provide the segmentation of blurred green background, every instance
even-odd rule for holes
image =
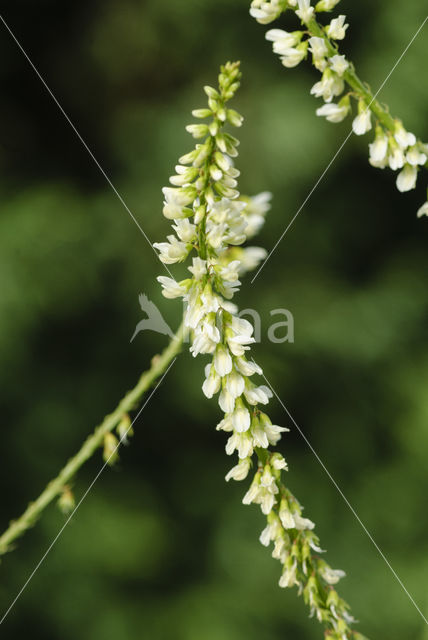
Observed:
[[[258,308],[264,320],[264,337],[254,356],[425,614],[428,610],[427,577],[428,566],[426,477],[428,446],[428,371],[427,318],[428,220],[414,217],[425,196],[426,178],[412,194],[398,194],[392,172],[375,170],[367,164],[367,137],[352,137],[253,286],[247,281],[237,299],[241,306]],[[180,303],[163,300],[155,279],[163,268],[3,26],[0,25],[0,196],[2,452],[0,470],[2,528],[34,498],[166,343],[166,337],[146,332],[129,341],[141,314],[137,295],[144,291],[161,309],[170,326],[179,325]],[[244,484],[226,485],[223,478],[232,463],[224,454],[225,435],[214,430],[220,412],[201,392],[203,361],[183,353],[138,421],[132,445],[122,451],[119,466],[104,473],[4,623],[4,637],[87,640],[280,640],[314,640],[323,634],[294,592],[278,589],[279,567],[257,540],[264,523],[258,509],[241,506]],[[203,84],[214,83],[219,63],[240,58],[245,79],[234,106],[245,115],[239,163],[243,193],[272,190],[275,203],[257,243],[270,250],[349,131],[350,121],[335,126],[315,117],[317,102],[308,92],[317,75],[308,65],[285,71],[264,40],[265,29],[249,17],[247,0],[78,0],[60,5],[52,0],[2,2],[2,13],[151,240],[162,241],[170,227],[161,214],[161,192],[179,156],[193,145],[185,129],[192,108],[204,106]],[[425,624],[294,427],[279,446],[290,464],[289,484],[315,522],[330,563],[348,572],[340,588],[370,639],[428,638]],[[379,86],[427,13],[424,0],[340,3],[351,24],[343,49],[374,88]],[[426,26],[379,96],[422,139],[428,140],[426,61],[428,33]],[[53,506],[1,564],[0,603],[5,611],[65,520]],[[271,308],[291,309],[295,320],[295,344],[272,345],[265,339]],[[103,464],[99,454],[82,469],[73,487],[78,499]],[[271,414],[276,423],[292,426],[278,403],[272,401]],[[289,15],[274,26],[293,26]]]

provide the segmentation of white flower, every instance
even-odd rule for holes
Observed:
[[[251,458],[244,458],[235,466],[229,471],[225,477],[225,480],[228,481],[231,479],[238,481],[244,480],[247,476],[251,465]]]
[[[343,76],[343,75],[348,68],[349,67],[349,63],[346,59],[344,55],[340,55],[336,54],[329,59],[330,65],[331,70],[338,74],[339,76]]]
[[[400,147],[393,141],[392,145],[390,140],[389,148],[388,161],[389,166],[393,170],[401,169],[404,165],[405,161],[405,157],[404,153]]]
[[[298,16],[302,21],[302,22],[307,23],[312,17],[314,13],[314,8],[310,6],[310,0],[297,0],[299,9],[295,11]]]
[[[176,225],[172,225],[173,229],[176,231],[177,235],[183,242],[190,243],[194,241],[196,237],[196,226],[190,222],[188,218],[174,220]]]
[[[294,32],[290,33],[280,29],[272,29],[267,32],[265,36],[266,40],[274,42],[272,47],[274,52],[279,55],[284,55],[287,50],[295,46],[300,42],[301,38],[301,32]]]
[[[189,191],[177,188],[165,187],[162,190],[165,198],[163,212],[164,216],[169,219],[178,219],[183,217],[187,217],[193,214],[193,211],[189,209],[185,209],[186,206],[193,202],[195,196]]]
[[[220,377],[212,366],[208,365],[209,372],[202,386],[203,392],[207,398],[212,398],[214,394],[220,390],[221,383],[221,379]]]
[[[353,131],[357,135],[362,135],[369,131],[372,127],[371,120],[371,113],[370,109],[366,108],[366,109],[362,111],[357,115],[353,121],[352,126]]]
[[[346,30],[349,25],[345,24],[346,16],[344,15],[339,15],[338,17],[333,19],[327,27],[326,29],[327,35],[331,38],[337,40],[342,40],[345,36]]]
[[[334,123],[342,122],[347,115],[349,111],[349,106],[344,105],[340,106],[334,103],[327,103],[321,107],[316,110],[316,116],[325,116],[328,121]]]
[[[325,564],[321,567],[320,571],[321,575],[326,582],[331,585],[338,583],[340,579],[346,576],[346,573],[342,570],[335,570]]]
[[[291,47],[285,50],[280,58],[283,65],[288,68],[293,68],[297,66],[305,57],[307,53],[307,43],[302,43],[295,47]]]
[[[250,376],[256,373],[262,376],[263,370],[253,361],[248,361],[243,357],[238,357],[235,361],[235,365],[240,373],[245,376]]]
[[[292,587],[296,584],[298,584],[296,573],[297,564],[295,560],[291,567],[284,567],[284,570],[280,578],[279,582],[279,586],[282,588]]]
[[[415,188],[417,179],[417,167],[406,164],[400,173],[398,174],[396,182],[397,188],[400,192],[406,192]]]
[[[308,39],[310,52],[311,51],[315,67],[321,71],[325,70],[326,63],[325,59],[328,53],[328,50],[324,38],[315,36]]]
[[[341,1],[339,0],[320,0],[315,7],[317,12],[326,11],[330,11]]]
[[[246,399],[249,404],[254,405],[259,403],[263,404],[267,404],[272,396],[273,395],[270,389],[266,385],[262,385],[257,387],[248,383],[245,389],[244,394]]]
[[[248,271],[252,271],[259,265],[261,261],[265,259],[267,255],[267,251],[263,248],[257,247],[245,247],[240,255],[240,273],[242,274]]]
[[[186,287],[185,287],[178,283],[173,279],[168,277],[162,276],[157,277],[157,281],[161,283],[162,287],[162,293],[165,298],[173,299],[174,298],[181,297],[186,294]]]
[[[340,95],[344,89],[344,81],[334,72],[327,68],[324,72],[320,81],[314,84],[310,92],[313,95],[317,97],[323,97],[325,102],[331,102],[334,96]]]
[[[233,412],[231,417],[234,428],[236,432],[241,433],[247,431],[250,427],[251,422],[251,418],[249,410],[245,407],[241,399],[238,399],[235,404],[235,408]]]
[[[295,523],[295,528],[299,530],[312,529],[316,526],[315,525],[311,520],[302,517],[296,513],[292,515]]]
[[[233,426],[232,421],[230,415],[224,417],[216,427],[216,430],[221,430],[227,432],[232,432],[233,430]]]
[[[271,22],[277,18],[280,14],[282,10],[282,6],[275,0],[271,0],[271,2],[265,2],[262,0],[252,0],[250,11],[250,15],[256,19],[260,24],[267,24]]]
[[[287,468],[287,464],[285,460],[282,455],[278,453],[274,453],[271,458],[271,466],[276,470],[288,469]]]
[[[178,240],[175,235],[169,235],[167,238],[169,242],[155,243],[152,246],[160,252],[159,259],[165,264],[171,264],[182,261],[188,255],[189,249],[187,244]]]
[[[237,398],[243,394],[245,386],[245,380],[236,370],[232,370],[230,374],[225,377],[224,385],[227,390],[233,398]]]
[[[218,401],[220,407],[223,412],[227,414],[233,412],[235,405],[235,398],[227,389],[223,388],[220,394]]]
[[[425,153],[421,152],[419,148],[415,145],[407,150],[406,158],[406,162],[412,166],[423,165],[427,162],[427,156]]]
[[[395,130],[394,137],[401,149],[407,149],[407,147],[415,145],[416,141],[416,138],[414,134],[406,131],[401,122],[397,121],[395,125]]]
[[[226,453],[231,456],[235,450],[238,450],[238,455],[240,459],[244,459],[253,455],[253,444],[250,436],[248,432],[240,433],[234,432],[232,436],[231,435],[226,444]]]
[[[296,528],[295,526],[295,522],[292,514],[288,508],[281,503],[280,511],[279,512],[279,516],[282,524],[285,529],[291,529]]]
[[[219,344],[216,349],[213,360],[215,369],[219,376],[223,377],[228,374],[232,371],[232,359],[230,354],[227,348],[223,344]]]
[[[388,138],[383,129],[377,127],[376,136],[374,142],[369,144],[369,159],[370,163],[374,166],[378,166],[383,164],[387,160],[388,144]]]
[[[187,269],[192,273],[195,280],[200,280],[207,272],[207,261],[197,257],[192,260],[193,266]]]
[[[428,216],[428,201],[427,201],[420,207],[417,213],[417,217],[419,218],[423,216],[424,215]]]

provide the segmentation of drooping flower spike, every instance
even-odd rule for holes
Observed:
[[[320,80],[314,84],[310,92],[316,97],[324,99],[324,105],[316,109],[316,115],[326,118],[329,122],[339,123],[352,113],[352,99],[357,102],[357,112],[352,123],[352,129],[355,135],[363,135],[374,129],[375,133],[374,141],[369,146],[369,161],[372,166],[383,169],[388,167],[398,173],[396,183],[398,190],[404,192],[415,189],[419,170],[423,166],[428,167],[428,145],[418,140],[414,134],[407,131],[400,120],[391,116],[386,108],[377,101],[365,83],[358,78],[353,65],[339,51],[339,42],[345,38],[349,26],[346,22],[346,15],[340,15],[334,18],[325,26],[318,21],[317,14],[331,11],[341,0],[322,0],[312,6],[310,0],[252,0],[249,14],[264,25],[272,22],[288,9],[293,10],[302,23],[303,29],[291,32],[280,29],[270,29],[266,34],[266,39],[272,42],[273,51],[279,56],[282,64],[289,68],[296,66],[310,55],[313,65],[322,75]],[[428,200],[418,210],[417,217],[428,215]],[[344,94],[347,85],[349,90]]]
[[[361,635],[350,628],[353,621],[347,604],[333,587],[345,575],[343,571],[333,569],[316,554],[322,554],[312,521],[302,516],[302,507],[281,479],[281,472],[288,469],[284,456],[272,450],[287,428],[273,424],[264,410],[273,394],[268,386],[253,381],[254,377],[262,375],[262,370],[249,355],[250,346],[254,341],[252,324],[238,315],[238,308],[230,301],[241,284],[239,278],[244,272],[254,268],[266,254],[261,248],[241,246],[262,227],[271,195],[265,192],[250,199],[239,194],[237,180],[239,173],[234,164],[239,140],[223,130],[226,123],[239,128],[243,117],[226,105],[239,87],[240,76],[239,63],[228,63],[220,69],[219,88],[205,87],[209,107],[192,112],[195,117],[209,119],[208,124],[191,124],[186,129],[195,137],[204,140],[182,158],[171,181],[175,188],[165,187],[164,216],[175,219],[173,227],[178,237],[168,235],[168,243],[155,244],[162,260],[179,262],[191,257],[190,277],[179,282],[163,276],[158,278],[166,298],[183,298],[186,303],[184,323],[191,336],[190,350],[193,355],[210,354],[210,361],[206,366],[202,391],[208,399],[218,395],[218,404],[224,415],[216,429],[228,433],[226,454],[237,454],[237,462],[226,475],[226,480],[244,481],[255,465],[255,473],[243,500],[244,504],[257,503],[268,521],[260,536],[261,544],[268,546],[273,543],[273,556],[283,565],[279,582],[280,587],[297,587],[311,611],[325,627],[327,636],[338,640],[361,639]],[[258,9],[268,15],[267,3],[259,3]]]

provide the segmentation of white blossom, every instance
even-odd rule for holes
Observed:
[[[245,458],[241,461],[229,471],[225,477],[225,480],[228,481],[231,479],[238,481],[242,481],[247,477],[249,470],[251,466],[251,458]]]
[[[331,38],[336,40],[340,40],[345,37],[346,31],[349,25],[345,24],[346,16],[344,15],[339,15],[338,17],[333,19],[327,27],[326,29],[327,35]]]
[[[337,54],[329,58],[330,69],[336,73],[340,76],[343,76],[346,71],[349,67],[349,63],[346,59],[344,55],[339,55]]]
[[[274,53],[281,55],[285,55],[287,50],[296,46],[300,42],[301,38],[301,32],[287,32],[283,30],[279,29],[272,29],[267,32],[265,36],[266,40],[274,42],[272,46]]]
[[[173,235],[167,236],[168,242],[158,243],[154,243],[152,246],[160,252],[159,259],[165,264],[171,264],[179,262],[185,259],[189,252],[189,246],[185,243],[180,241]]]
[[[299,8],[296,13],[302,21],[302,22],[307,23],[312,17],[314,13],[314,8],[310,4],[310,0],[297,0],[298,6]]]
[[[419,218],[425,215],[426,216],[428,216],[428,201],[427,201],[420,207],[417,213],[417,217]]]
[[[157,277],[157,281],[161,283],[162,287],[162,293],[165,298],[174,299],[172,298],[182,297],[186,294],[187,288],[173,279],[168,277],[162,276]]]
[[[343,121],[349,112],[349,106],[344,105],[340,106],[335,103],[326,103],[321,107],[316,110],[316,115],[320,116],[324,116],[329,122],[336,123]]]
[[[231,372],[232,368],[232,359],[230,354],[227,348],[223,344],[219,344],[216,349],[213,360],[215,369],[219,376],[223,377]]]
[[[370,109],[366,108],[357,115],[353,121],[352,126],[353,131],[357,135],[362,135],[369,131],[372,127],[371,120],[371,113]]]
[[[401,192],[406,192],[415,188],[417,179],[417,167],[406,164],[400,173],[398,174],[396,182],[398,190]]]
[[[406,162],[412,166],[423,165],[427,162],[427,155],[420,150],[416,144],[408,149],[406,156]]]

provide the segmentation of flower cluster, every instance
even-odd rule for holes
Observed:
[[[281,473],[288,468],[284,456],[269,449],[277,444],[286,428],[273,424],[267,414],[262,410],[272,396],[270,388],[252,380],[263,371],[249,356],[250,345],[254,342],[252,324],[238,315],[238,308],[230,301],[240,285],[239,275],[256,266],[264,254],[262,249],[241,247],[243,243],[260,229],[269,206],[270,193],[263,193],[253,198],[241,197],[237,189],[238,172],[233,163],[239,141],[222,130],[226,122],[239,127],[243,119],[238,113],[227,108],[226,104],[239,86],[239,65],[228,63],[221,70],[218,90],[206,86],[209,108],[195,111],[194,116],[212,119],[209,125],[190,125],[187,129],[194,135],[205,136],[204,142],[182,158],[171,181],[177,188],[164,188],[165,202],[164,215],[174,219],[173,228],[179,236],[168,236],[168,242],[155,245],[163,262],[180,262],[193,251],[192,264],[188,267],[191,277],[178,282],[171,278],[159,276],[166,298],[183,298],[186,303],[184,323],[191,336],[190,350],[193,355],[210,354],[210,361],[206,366],[202,391],[208,399],[218,394],[218,403],[224,416],[216,428],[227,433],[226,454],[237,454],[237,462],[226,475],[226,480],[242,481],[248,476],[256,458],[256,469],[250,486],[243,499],[244,504],[259,504],[268,524],[259,538],[264,546],[274,543],[272,555],[282,564],[280,587],[297,586],[313,614],[326,626],[328,637],[344,640],[361,637],[348,626],[354,621],[348,612],[348,606],[332,587],[345,573],[329,568],[327,563],[313,555],[322,553],[317,536],[313,533],[314,523],[302,516],[302,507],[281,481]],[[274,3],[260,3],[260,10],[267,10],[265,5]]]
[[[398,191],[405,192],[415,188],[419,169],[427,164],[428,154],[428,145],[417,140],[414,134],[407,131],[400,120],[391,117],[387,110],[378,103],[364,84],[357,77],[353,66],[344,55],[339,54],[338,42],[344,39],[348,26],[345,14],[334,18],[324,27],[316,19],[316,12],[331,11],[340,0],[322,0],[313,7],[309,0],[294,0],[286,2],[252,0],[250,13],[260,24],[267,24],[278,18],[281,13],[289,8],[293,10],[303,24],[304,29],[290,32],[280,29],[270,29],[266,34],[266,39],[273,43],[273,50],[279,57],[285,67],[294,67],[310,55],[314,66],[322,74],[320,80],[311,88],[311,94],[324,100],[324,104],[316,110],[316,114],[333,123],[341,122],[352,113],[351,99],[356,102],[357,112],[352,123],[352,130],[357,135],[362,135],[375,128],[375,139],[369,146],[369,161],[372,166],[382,168],[388,167],[395,171],[399,171],[396,181]],[[428,200],[418,211],[417,216],[428,215]],[[346,85],[350,86],[350,91],[345,92]]]

